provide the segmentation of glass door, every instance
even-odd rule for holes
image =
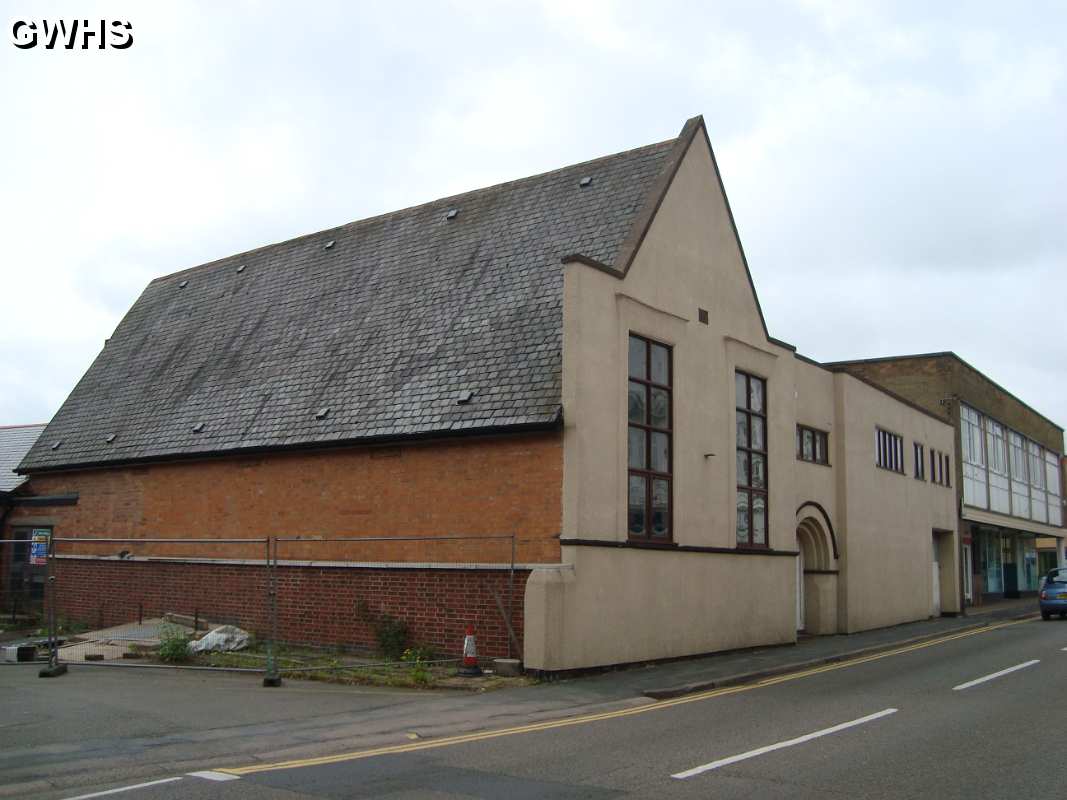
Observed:
[[[1003,591],[1001,561],[1001,554],[999,536],[991,533],[983,533],[982,540],[984,561],[985,593],[998,593]]]

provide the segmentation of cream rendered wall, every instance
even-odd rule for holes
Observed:
[[[768,379],[770,491],[793,470],[795,425],[794,361],[791,351],[767,342],[706,144],[699,135],[690,147],[627,276],[622,280],[578,263],[566,266],[564,288],[563,387],[564,415],[564,495],[563,536],[626,541],[626,362],[628,333],[637,333],[673,346],[674,478],[675,542],[688,545],[735,547],[734,370],[740,368]],[[795,543],[795,507],[791,493],[770,507],[770,542],[775,549],[793,550]],[[710,325],[697,322],[698,307],[709,310]]]
[[[792,557],[737,555],[570,546],[570,563],[554,569],[537,569],[529,575],[525,597],[524,663],[527,668],[551,671],[625,663],[794,641],[792,617],[781,609],[793,609],[793,584],[783,579],[795,566]]]
[[[524,661],[530,669],[562,670],[796,641],[797,613],[797,523],[807,515],[824,524],[810,507],[797,516],[800,503],[815,501],[827,511],[838,534],[840,574],[807,575],[809,625],[822,632],[853,630],[928,616],[933,526],[955,531],[950,491],[879,471],[873,465],[874,420],[927,434],[928,444],[951,453],[952,429],[861,383],[796,358],[792,350],[767,340],[707,143],[700,134],[692,142],[625,279],[574,262],[564,267],[563,343],[564,468],[561,567],[534,571],[526,588]],[[627,345],[630,331],[670,345],[673,353],[673,542],[679,548],[660,550],[626,547]],[[769,554],[736,553],[734,373],[737,368],[768,379]],[[795,429],[798,422],[830,433],[831,468],[795,459]],[[709,325],[698,322],[698,308],[709,310]],[[857,563],[847,569],[844,539]],[[596,540],[602,545],[567,544],[568,540]]]
[[[958,549],[954,490],[929,481],[929,449],[951,454],[954,438],[952,427],[906,405],[843,372],[834,375],[840,435],[837,454],[840,485],[841,606],[840,615],[843,632],[853,632],[929,617],[932,609],[932,572],[934,531],[940,531],[942,612],[959,612]],[[876,467],[875,429],[877,425],[904,437],[904,475]],[[920,482],[914,476],[913,442],[924,444],[927,479]]]
[[[837,488],[834,454],[833,450],[838,434],[835,426],[833,373],[821,367],[795,359],[794,388],[796,399],[794,424],[800,424],[827,432],[829,436],[829,467],[795,460],[795,443],[790,451],[794,457],[792,467],[794,511],[803,503],[811,501],[818,502],[829,514],[836,529],[835,509]],[[825,527],[818,515],[809,510],[801,516],[813,516]]]
[[[702,135],[695,137],[624,280],[577,263],[565,267],[563,361],[564,451],[563,568],[534,572],[527,586],[525,662],[532,669],[563,669],[685,655],[734,648],[795,641],[796,545],[792,481],[795,404],[792,351],[767,342],[710,154]],[[679,545],[730,549],[727,553],[674,551],[565,545],[567,538],[626,543],[626,367],[628,336],[631,331],[673,346],[673,480],[674,542]],[[786,555],[735,554],[734,368],[743,369],[768,378],[770,515],[770,545]],[[697,322],[698,307],[709,310],[710,325]]]

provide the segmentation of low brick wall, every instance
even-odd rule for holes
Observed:
[[[386,615],[407,623],[411,641],[443,654],[460,655],[467,623],[475,626],[480,656],[505,656],[508,651],[508,633],[494,597],[496,593],[507,610],[510,579],[508,570],[423,568],[278,566],[278,639],[287,643],[376,648],[375,622]],[[259,565],[59,558],[56,562],[57,611],[70,619],[102,627],[136,620],[141,609],[146,618],[168,612],[192,615],[198,612],[202,619],[232,622],[263,637],[271,631],[265,567]],[[523,632],[523,600],[528,570],[515,570],[512,600],[512,626],[521,647]]]

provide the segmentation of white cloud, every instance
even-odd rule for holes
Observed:
[[[1067,95],[1062,50],[1067,20],[1058,4],[933,6],[927,3],[745,2],[711,4],[541,0],[390,5],[311,1],[300,8],[265,1],[226,4],[164,2],[130,7],[136,42],[129,51],[18,51],[5,42],[0,51],[0,98],[9,112],[1,133],[0,229],[5,243],[0,289],[9,298],[0,328],[0,424],[50,417],[150,277],[279,239],[672,136],[689,114],[704,112],[771,330],[819,359],[953,348],[1049,416],[1067,423],[1067,381],[1054,370],[1065,360],[1060,309],[1065,292]],[[79,4],[79,16],[115,16],[114,6]],[[70,14],[64,4],[37,3],[36,16]]]

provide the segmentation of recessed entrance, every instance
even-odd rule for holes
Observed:
[[[830,537],[821,522],[813,516],[800,519],[796,530],[798,555],[797,564],[797,630],[812,634],[837,633],[837,578],[836,561]]]

